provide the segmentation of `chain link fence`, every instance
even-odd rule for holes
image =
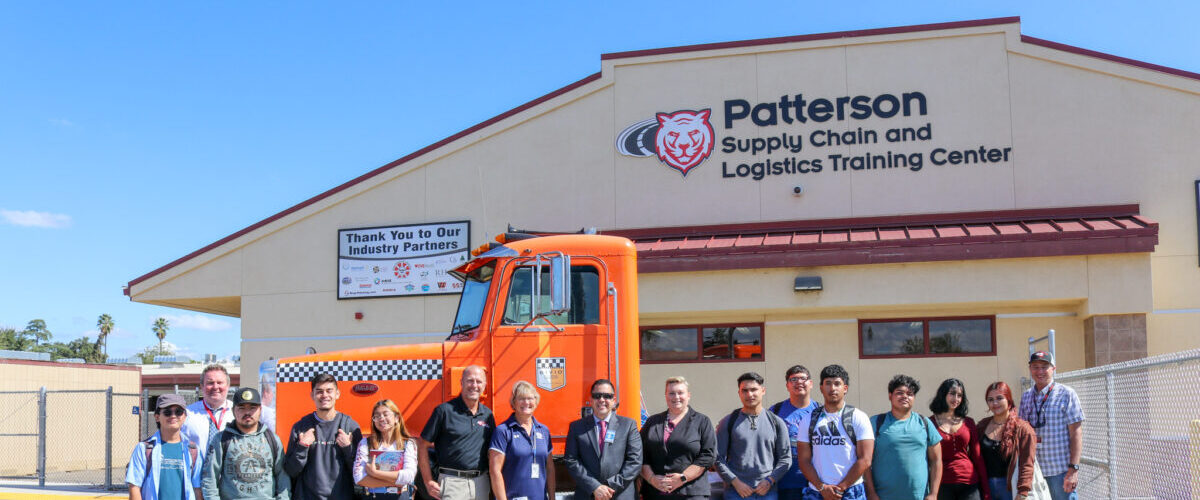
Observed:
[[[1079,489],[1080,499],[1183,499],[1200,498],[1200,349],[1058,374],[1054,380],[1074,388],[1080,397],[1085,416]]]
[[[142,436],[144,428],[139,414],[143,413],[140,394],[115,393],[109,390],[70,390],[0,391],[0,447],[8,453],[0,453],[0,478],[25,482],[37,481],[39,487],[49,483],[87,485],[119,489],[124,486],[124,471],[134,445]]]

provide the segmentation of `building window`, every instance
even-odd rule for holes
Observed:
[[[935,318],[914,318],[859,321],[860,358],[952,356],[983,356],[995,354],[995,316],[981,317]]]
[[[763,328],[761,324],[741,325],[711,325],[650,327],[641,329],[641,360],[645,363],[680,362],[759,361],[763,360]]]

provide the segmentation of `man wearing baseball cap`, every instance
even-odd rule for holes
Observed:
[[[197,448],[195,444],[183,439],[181,429],[187,417],[186,404],[183,398],[176,394],[166,394],[158,397],[154,416],[158,431],[148,439],[137,444],[133,450],[127,469],[126,479],[129,489],[131,500],[193,500],[199,497],[201,472]]]
[[[1023,393],[1019,407],[1019,415],[1035,429],[1038,441],[1036,448],[1037,461],[1048,484],[1052,498],[1056,500],[1077,500],[1078,476],[1082,445],[1082,424],[1084,416],[1079,398],[1074,390],[1053,380],[1055,369],[1055,358],[1053,352],[1037,351],[1031,354],[1029,362],[1030,376],[1035,385]]]
[[[260,422],[261,412],[261,397],[257,389],[245,387],[238,390],[233,397],[234,420],[210,440],[204,466],[202,486],[204,499],[241,500],[289,500],[290,481],[283,467],[282,443],[276,435]]]

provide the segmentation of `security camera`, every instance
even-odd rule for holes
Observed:
[[[803,190],[802,186],[798,185],[794,187],[793,188],[793,194],[797,196],[801,195],[803,191]]]

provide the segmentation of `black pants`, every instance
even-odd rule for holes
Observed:
[[[944,483],[939,486],[938,500],[981,500],[981,495],[977,484],[954,484]]]

